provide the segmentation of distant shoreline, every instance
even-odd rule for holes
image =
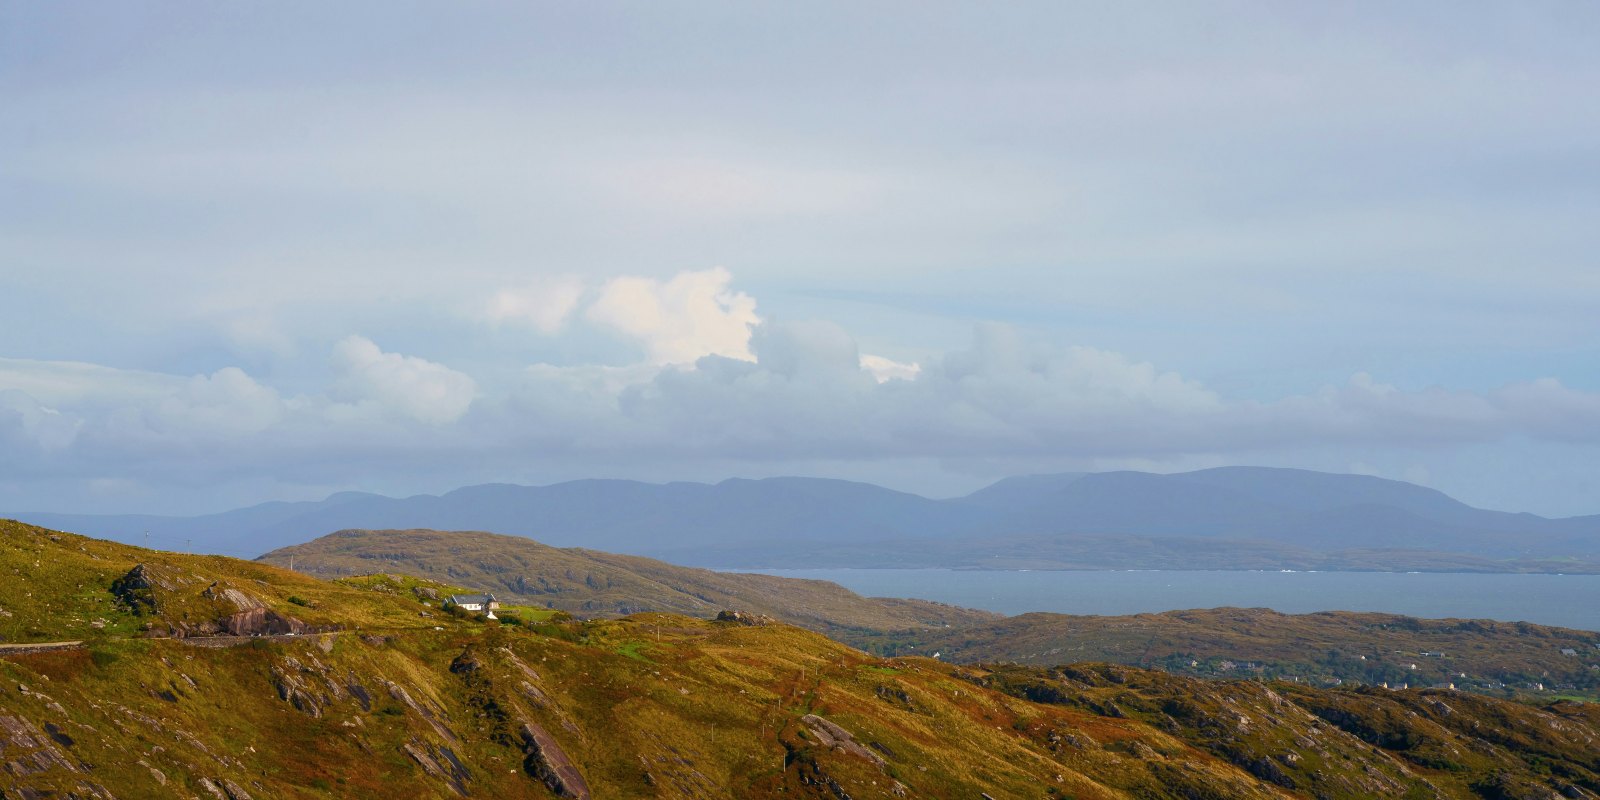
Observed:
[[[1171,570],[1068,570],[913,568],[902,569],[814,568],[755,570],[756,574],[832,581],[864,596],[922,599],[1013,616],[1036,612],[1086,616],[1119,616],[1226,607],[1267,608],[1290,615],[1342,611],[1400,615],[1428,619],[1476,619],[1531,623],[1600,632],[1600,574],[1391,571]]]
[[[959,566],[831,566],[809,567],[743,566],[737,567],[701,566],[715,572],[768,574],[817,571],[916,571],[939,572],[1092,573],[1249,573],[1272,574],[1371,574],[1482,575],[1526,575],[1589,577],[1600,576],[1600,565],[1561,572],[1535,570],[1447,569],[1393,570],[1351,568],[1347,569],[1194,568],[1078,567],[1017,567],[963,565]]]

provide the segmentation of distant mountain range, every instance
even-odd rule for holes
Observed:
[[[1138,472],[1075,473],[1008,478],[961,498],[935,500],[864,483],[810,478],[734,479],[715,484],[582,480],[540,487],[494,484],[468,487],[443,494],[395,498],[363,493],[339,493],[319,502],[272,503],[197,517],[15,513],[8,516],[35,524],[141,545],[148,531],[152,546],[250,557],[342,529],[413,528],[480,530],[530,536],[557,547],[577,546],[658,557],[684,564],[726,567],[846,566],[1030,566],[1038,568],[1157,567],[1592,571],[1600,561],[1600,515],[1557,519],[1473,508],[1433,489],[1376,477],[1257,467],[1229,467],[1166,475]]]

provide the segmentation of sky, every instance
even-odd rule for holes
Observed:
[[[933,496],[959,495],[1009,474],[1256,464],[1371,474],[1421,483],[1483,507],[1562,515],[1600,512],[1600,6],[1581,2],[1473,3],[407,3],[0,3],[0,511],[196,513],[355,489],[401,496],[493,481],[538,484],[593,476],[663,481],[807,475],[863,480]]]

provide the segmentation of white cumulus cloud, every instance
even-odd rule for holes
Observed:
[[[182,389],[156,402],[146,416],[150,421],[166,431],[185,431],[191,434],[202,434],[209,438],[227,438],[259,433],[272,427],[283,419],[286,409],[283,400],[275,390],[258,382],[239,368],[227,367],[209,375],[196,375],[187,380]]]
[[[500,289],[490,300],[485,309],[486,319],[495,324],[521,324],[547,335],[558,333],[564,327],[581,300],[583,289],[581,280],[573,276],[560,276],[533,281],[519,287]]]
[[[750,361],[755,359],[750,348],[751,329],[760,322],[753,297],[730,289],[732,275],[724,268],[713,269],[681,272],[665,281],[642,277],[621,277],[610,280],[602,287],[599,298],[586,310],[588,320],[614,330],[642,344],[650,361],[657,364],[689,364],[709,354]]]
[[[920,364],[913,362],[898,362],[886,357],[868,354],[862,354],[859,359],[860,368],[871,374],[880,384],[892,380],[914,380],[921,372]]]
[[[384,352],[372,341],[363,337],[352,335],[339,342],[334,349],[333,363],[340,376],[332,388],[335,397],[362,406],[392,411],[425,423],[438,425],[454,422],[466,413],[477,392],[477,385],[471,377],[440,364],[416,357]]]

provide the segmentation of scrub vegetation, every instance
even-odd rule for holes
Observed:
[[[6,522],[0,530],[0,564],[20,577],[0,585],[9,642],[85,640],[56,650],[14,650],[0,656],[0,768],[8,796],[291,798],[355,797],[810,798],[1177,798],[1590,796],[1599,792],[1600,714],[1593,705],[1559,701],[1542,707],[1456,692],[1325,689],[1278,682],[1192,679],[1113,664],[1058,667],[953,665],[929,658],[876,656],[760,614],[725,615],[721,621],[660,612],[584,620],[561,614],[523,626],[441,613],[430,594],[484,586],[391,573],[324,581],[259,563],[158,553]],[[206,627],[266,618],[297,632],[227,637]],[[148,576],[148,591],[114,593],[111,586],[131,574]]]

